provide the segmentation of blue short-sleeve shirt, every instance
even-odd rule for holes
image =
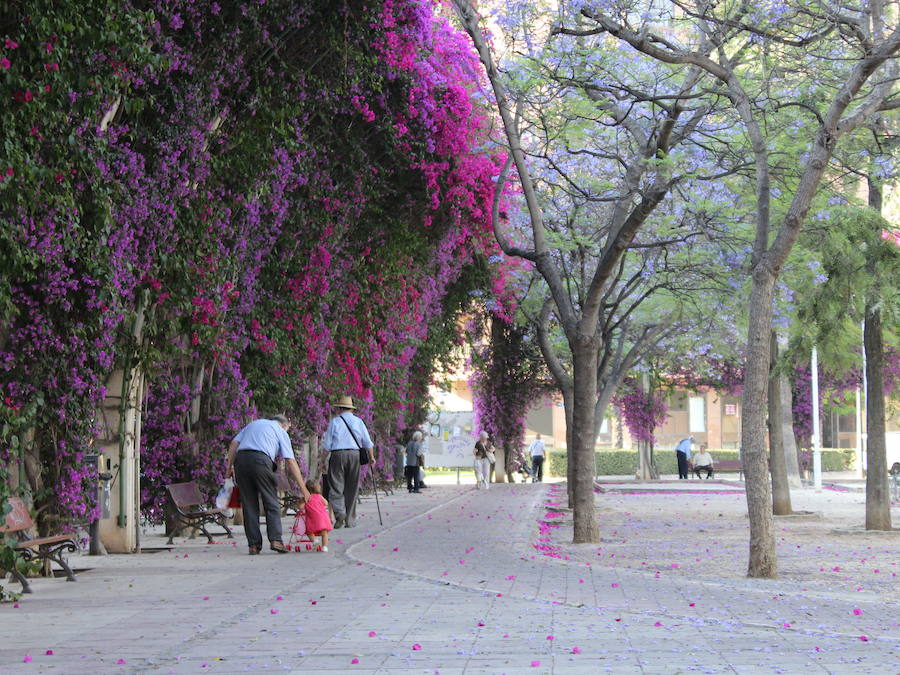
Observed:
[[[287,459],[294,459],[290,438],[280,423],[274,420],[258,419],[245,426],[233,439],[238,443],[237,451],[246,450],[255,450],[264,452],[274,461],[280,456]]]

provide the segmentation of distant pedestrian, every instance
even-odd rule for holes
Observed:
[[[277,495],[276,460],[283,457],[287,470],[298,484],[305,499],[309,498],[302,474],[295,460],[290,439],[287,432],[292,423],[283,415],[276,415],[268,419],[259,419],[249,423],[236,435],[230,444],[226,461],[226,477],[234,476],[240,493],[244,524],[250,555],[258,555],[262,547],[262,536],[259,523],[259,505],[261,497],[266,517],[267,536],[272,550],[281,553],[288,552],[282,541],[281,508]]]
[[[679,441],[675,448],[678,467],[679,479],[688,479],[689,463],[691,456],[691,450],[694,439],[693,435]]]
[[[714,461],[712,456],[708,451],[706,443],[700,445],[699,452],[693,456],[693,470],[698,479],[702,478],[701,471],[705,471],[707,480],[711,478],[714,472]]]
[[[334,529],[355,526],[355,511],[359,488],[360,460],[360,447],[368,452],[370,464],[373,458],[371,450],[373,446],[369,433],[363,421],[351,412],[356,409],[350,396],[344,395],[335,406],[336,414],[330,421],[323,439],[322,447],[329,452],[328,463],[329,502],[335,515]]]
[[[529,450],[532,462],[532,478],[533,482],[542,482],[543,476],[543,467],[545,452],[545,447],[541,437],[541,433],[537,433],[534,440],[530,445]]]
[[[487,431],[481,431],[479,440],[475,445],[473,453],[474,455],[474,465],[477,484],[477,488],[489,489],[489,484],[491,463],[490,458],[493,457],[493,451]]]
[[[319,551],[328,552],[328,546],[329,532],[333,527],[328,511],[328,506],[321,493],[321,487],[317,481],[311,479],[306,482],[306,486],[309,496],[304,507],[306,533]],[[313,538],[318,536],[321,540],[321,544],[317,544]]]
[[[405,466],[405,475],[407,482],[408,493],[420,493],[420,487],[419,472],[423,457],[422,442],[422,432],[417,430],[413,435],[406,447]]]

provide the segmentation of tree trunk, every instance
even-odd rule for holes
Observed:
[[[780,429],[786,465],[787,476],[789,487],[796,488],[802,487],[802,482],[800,477],[797,445],[793,427],[792,404],[792,394],[790,384],[786,376],[782,375],[778,377],[778,388],[781,401],[781,420]]]
[[[750,301],[747,350],[742,407],[741,456],[744,468],[750,532],[748,576],[760,578],[776,578],[777,566],[769,476],[765,439],[772,303],[776,277],[764,257],[756,265],[753,271],[753,287]]]
[[[885,411],[883,381],[884,351],[880,312],[870,300],[866,305],[864,335],[866,358],[867,390],[866,395],[866,414],[868,435],[867,454],[866,505],[865,528],[869,530],[892,530],[887,469]]]
[[[595,336],[579,336],[579,342],[572,351],[574,383],[571,438],[572,478],[574,534],[573,543],[599,543],[599,536],[594,501],[594,447],[593,440],[595,405],[597,393],[597,377],[596,372],[598,353]]]
[[[789,515],[792,511],[790,491],[788,482],[782,431],[782,416],[780,386],[781,377],[774,374],[778,356],[778,345],[776,333],[772,330],[770,342],[770,374],[768,392],[768,413],[769,444],[770,450],[769,457],[772,487],[772,506],[774,515]]]
[[[864,318],[864,346],[866,358],[867,389],[866,393],[867,449],[866,506],[865,526],[866,530],[891,530],[890,497],[887,474],[885,407],[883,382],[884,350],[880,311],[871,293],[866,302]],[[880,186],[871,173],[868,177],[868,205],[880,214],[883,206],[883,194]],[[869,273],[874,275],[876,262],[870,257],[867,266]]]

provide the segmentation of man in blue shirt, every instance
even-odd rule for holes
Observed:
[[[276,415],[268,419],[258,419],[245,426],[234,438],[229,447],[226,468],[226,477],[233,475],[240,492],[245,531],[251,556],[259,554],[262,547],[262,537],[259,524],[259,502],[261,496],[265,510],[267,534],[271,549],[279,553],[288,552],[282,541],[281,511],[277,495],[276,468],[276,458],[284,458],[286,468],[299,486],[305,498],[309,497],[302,474],[294,457],[291,442],[287,432],[291,425],[285,415]]]
[[[692,435],[690,437],[680,440],[676,446],[676,456],[678,465],[679,479],[689,479],[688,466],[691,456],[691,450],[694,439]]]
[[[368,431],[363,421],[351,412],[356,409],[350,396],[343,396],[335,406],[337,415],[331,419],[323,439],[322,447],[329,452],[328,463],[329,503],[335,515],[334,529],[354,526],[356,503],[359,491],[360,449],[366,449],[370,464],[374,462],[372,452],[373,445]]]

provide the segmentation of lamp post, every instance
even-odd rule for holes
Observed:
[[[822,488],[822,479],[819,411],[819,392],[818,369],[817,348],[813,346],[812,350],[811,365],[813,433],[812,437],[813,445],[813,479],[815,491],[820,492]]]

